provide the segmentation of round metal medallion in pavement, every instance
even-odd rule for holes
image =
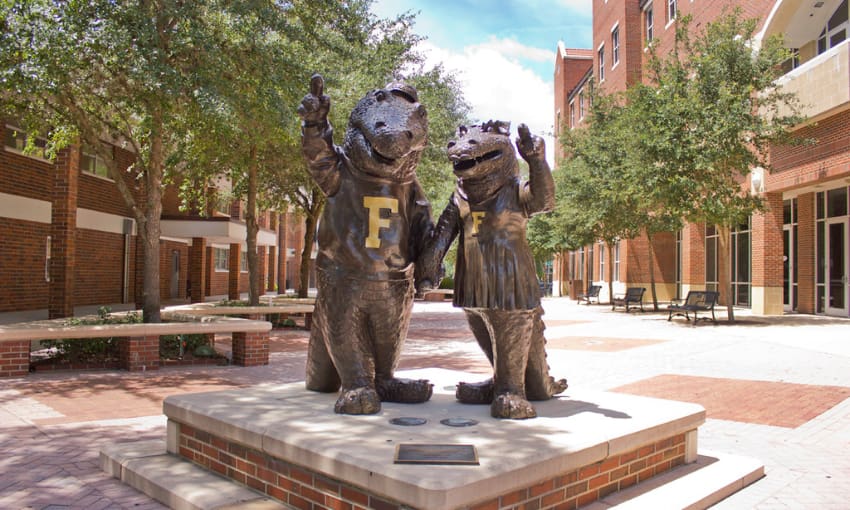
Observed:
[[[476,420],[464,418],[447,418],[440,421],[440,423],[447,426],[456,427],[465,427],[477,425],[479,422]]]
[[[416,417],[397,417],[399,418],[394,418],[388,421],[393,425],[406,426],[415,426],[422,425],[427,423],[427,419]]]

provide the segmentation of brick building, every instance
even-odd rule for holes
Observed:
[[[117,308],[132,308],[141,302],[143,260],[132,215],[114,183],[107,175],[105,161],[79,147],[64,149],[53,162],[39,155],[24,155],[25,135],[11,121],[2,122],[3,146],[0,152],[0,314],[16,312],[15,317],[26,318],[62,317],[74,315],[75,308],[107,305]],[[214,297],[236,298],[249,290],[245,241],[246,230],[240,203],[223,204],[205,217],[180,211],[176,188],[164,190],[160,258],[160,290],[163,303],[197,302]],[[293,214],[265,211],[259,217],[258,251],[261,269],[261,288],[270,291],[278,290],[278,277],[288,289],[297,284],[297,272],[303,240],[302,224]],[[133,154],[113,146],[110,150],[120,167],[128,167],[133,162]]]
[[[733,290],[731,297],[718,287],[718,238],[714,226],[690,224],[680,231],[654,239],[657,262],[655,270],[659,301],[685,296],[688,290],[721,290],[721,303],[731,299],[736,306],[749,307],[757,314],[781,314],[785,311],[850,317],[850,233],[847,228],[850,221],[850,74],[850,29],[848,0],[803,1],[793,0],[593,0],[593,49],[564,51],[559,44],[555,76],[555,122],[562,130],[581,126],[581,115],[564,115],[580,104],[581,86],[573,77],[586,71],[587,61],[569,57],[591,53],[593,60],[590,72],[605,93],[624,90],[628,85],[643,80],[647,41],[656,39],[662,53],[672,45],[676,20],[687,14],[693,17],[692,26],[698,27],[717,18],[729,7],[741,7],[745,17],[759,19],[758,39],[779,33],[796,56],[787,63],[786,72],[779,80],[786,90],[797,92],[808,120],[795,130],[815,142],[810,145],[772,148],[770,155],[773,172],[754,171],[743,186],[763,195],[770,209],[754,216],[732,233],[730,258]],[[630,286],[649,287],[648,244],[645,238],[620,241],[611,254],[603,245],[588,246],[556,257],[555,288],[565,292],[584,288],[590,282],[602,284],[607,295],[607,263],[615,265],[615,294]]]

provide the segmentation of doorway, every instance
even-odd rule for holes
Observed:
[[[828,315],[846,316],[850,315],[848,305],[848,268],[848,259],[848,217],[839,218],[829,218],[826,223],[825,249],[826,259],[826,281],[825,310]]]

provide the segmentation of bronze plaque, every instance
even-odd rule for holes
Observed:
[[[394,464],[437,464],[460,465],[479,465],[478,457],[474,445],[466,444],[398,444],[396,450]]]

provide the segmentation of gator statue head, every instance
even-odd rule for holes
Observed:
[[[458,186],[472,202],[481,202],[496,193],[505,183],[518,177],[519,171],[515,149],[510,137],[510,122],[491,121],[479,125],[461,126],[457,129],[456,137],[448,143],[448,156],[453,166],[453,172],[458,178]]]
[[[425,148],[427,140],[427,115],[425,107],[418,102],[417,91],[412,86],[401,83],[392,83],[383,88],[370,91],[360,100],[351,113],[344,141],[344,151],[354,168],[366,174],[398,181],[406,181],[414,178],[421,151]]]

